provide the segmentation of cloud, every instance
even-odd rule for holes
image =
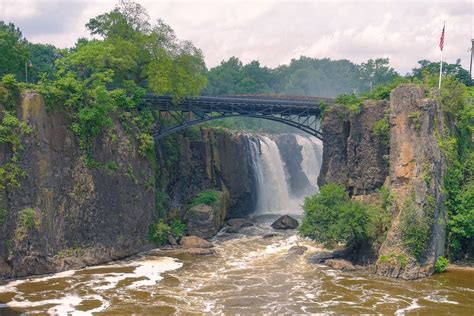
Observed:
[[[453,63],[460,57],[464,66],[468,68],[470,41],[473,35],[473,2],[468,0],[437,1],[381,0],[362,1],[312,0],[156,0],[138,1],[145,6],[153,20],[161,18],[175,29],[179,38],[193,41],[195,45],[203,50],[208,66],[213,66],[234,55],[247,62],[257,58],[262,64],[273,67],[287,63],[292,59],[304,55],[317,58],[348,59],[358,63],[375,57],[388,57],[399,72],[404,73],[410,71],[422,59],[438,60],[440,56],[438,45],[443,20],[447,20],[446,33],[445,60]],[[112,9],[116,2],[109,0],[71,1],[17,0],[0,0],[0,17],[13,22],[20,27],[27,38],[33,41],[49,42],[62,47],[72,46],[78,37],[87,35],[84,24],[92,17]]]

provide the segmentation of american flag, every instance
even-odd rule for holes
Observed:
[[[441,51],[443,51],[444,45],[444,41],[445,29],[445,25],[443,25],[442,33],[441,34],[439,46]]]

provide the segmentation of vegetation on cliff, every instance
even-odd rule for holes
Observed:
[[[321,187],[318,194],[306,198],[303,207],[304,211],[304,215],[300,230],[301,235],[312,239],[319,242],[341,242],[346,244],[350,248],[357,248],[363,244],[370,243],[376,247],[380,245],[384,238],[390,224],[391,216],[391,197],[389,193],[386,189],[380,189],[377,203],[366,203],[352,200],[344,187],[334,184],[328,184]]]

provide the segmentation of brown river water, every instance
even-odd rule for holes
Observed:
[[[283,232],[272,238],[262,238],[263,234],[271,231],[268,220],[261,220],[258,227],[246,228],[244,234],[224,234],[214,239],[214,243],[217,254],[213,256],[192,256],[177,250],[155,250],[137,257],[105,265],[44,276],[5,282],[0,285],[0,315],[33,314],[83,315],[151,314],[155,315],[178,314],[310,314],[359,314],[474,315],[474,271],[466,269],[452,269],[446,273],[415,281],[404,281],[375,276],[366,272],[344,272],[308,262],[307,257],[321,249],[313,242],[298,237],[294,231]],[[288,255],[288,249],[295,245],[305,245],[310,249],[302,256]]]

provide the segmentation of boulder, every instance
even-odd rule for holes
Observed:
[[[263,239],[266,239],[278,236],[280,236],[280,234],[279,233],[271,232],[272,233],[267,233],[262,236]]]
[[[299,224],[297,220],[287,215],[284,215],[277,219],[271,226],[272,227],[275,229],[295,229],[297,228]]]
[[[192,255],[211,255],[215,254],[215,253],[214,249],[210,248],[188,248],[190,249],[186,249],[186,252]]]
[[[240,230],[245,227],[254,226],[254,224],[247,219],[241,218],[235,218],[237,219],[232,219],[227,222],[226,225],[226,232],[229,233],[239,233]]]
[[[181,246],[186,249],[195,248],[212,248],[213,244],[204,239],[201,238],[196,236],[185,236],[181,238],[180,243]]]
[[[356,269],[352,263],[346,260],[342,259],[329,259],[325,261],[325,264],[334,269],[339,270],[348,271],[352,271],[356,270]]]
[[[320,264],[325,262],[326,260],[334,258],[334,253],[332,252],[320,252],[311,256],[309,259],[310,262],[316,264]]]
[[[168,243],[173,246],[177,246],[178,244],[174,236],[170,234],[168,234],[167,239]]]
[[[203,238],[210,238],[216,234],[220,230],[224,223],[224,219],[227,213],[228,198],[228,194],[223,192],[219,192],[219,202],[213,205],[201,204],[196,205],[190,208],[186,214],[188,224],[187,229],[189,234]]]
[[[293,255],[298,256],[304,254],[308,249],[309,248],[305,246],[301,246],[295,245],[297,246],[292,246],[288,251],[288,255]]]

